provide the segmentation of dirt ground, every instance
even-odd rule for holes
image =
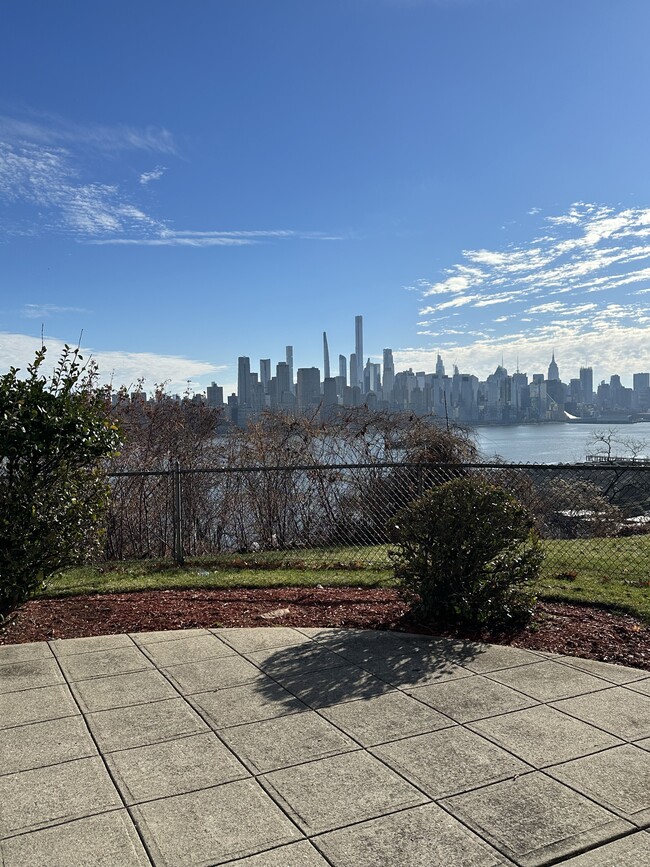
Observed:
[[[252,590],[169,590],[32,600],[18,609],[0,629],[0,645],[103,634],[199,627],[297,626],[384,629],[432,634],[453,634],[424,627],[413,620],[405,604],[394,590],[351,588],[291,588]],[[538,601],[532,624],[514,635],[471,634],[455,632],[456,636],[595,659],[650,670],[650,627],[633,617],[587,606]]]

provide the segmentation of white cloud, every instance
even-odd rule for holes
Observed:
[[[565,346],[568,354],[583,354],[583,346],[592,345],[595,336],[600,340],[606,339],[613,324],[619,324],[618,339],[625,333],[632,335],[633,353],[624,346],[608,354],[613,364],[625,358],[625,370],[650,367],[649,352],[635,330],[646,318],[650,310],[640,299],[650,291],[650,208],[621,208],[577,202],[564,213],[542,218],[542,232],[538,228],[528,241],[509,244],[500,249],[465,250],[459,263],[442,271],[443,278],[437,281],[421,278],[418,282],[422,299],[435,295],[437,303],[419,309],[420,316],[426,316],[448,308],[462,307],[462,324],[454,323],[454,351],[459,355],[497,353],[513,342],[529,341],[519,346],[522,361],[526,349],[534,351],[538,341],[547,346],[570,332],[576,347]],[[515,313],[494,318],[489,316],[492,305],[507,304],[510,310],[521,302],[527,315],[517,318],[525,326],[521,336],[505,334],[506,323]],[[438,341],[452,331],[441,322],[435,334]],[[490,335],[488,340],[476,341],[476,334],[481,331]],[[634,287],[634,291],[625,294],[626,287]],[[539,209],[532,209],[534,218]]]
[[[143,187],[162,177],[165,167],[158,165],[152,171],[138,173],[139,184],[131,184],[131,190],[124,180],[97,179],[97,165],[105,173],[116,174],[116,151],[142,150],[170,154],[176,153],[173,139],[167,131],[154,128],[139,130],[128,127],[84,126],[65,123],[60,119],[40,115],[36,118],[16,119],[0,116],[0,196],[7,204],[27,206],[30,215],[22,222],[16,220],[4,230],[10,235],[42,232],[64,234],[82,243],[161,247],[166,246],[193,247],[240,246],[287,239],[324,241],[341,240],[340,236],[330,233],[292,229],[230,230],[191,230],[173,228],[168,220],[151,217],[137,202]],[[126,177],[134,177],[130,166],[123,172]]]
[[[79,146],[86,146],[105,151],[140,150],[172,154],[176,154],[177,150],[172,134],[164,128],[151,125],[143,128],[137,128],[122,124],[110,126],[72,123],[54,114],[38,113],[33,112],[29,115],[22,118],[0,115],[0,138],[12,141],[37,143],[44,145],[61,144]]]
[[[139,180],[140,184],[145,185],[149,184],[152,181],[159,180],[163,175],[166,170],[166,168],[162,166],[156,166],[156,168],[149,172],[144,172],[140,174]]]
[[[23,306],[21,313],[22,318],[35,319],[44,319],[56,315],[72,313],[75,314],[86,314],[90,313],[87,309],[67,306],[60,306],[52,304],[34,304],[28,303]]]
[[[116,389],[121,385],[132,386],[144,378],[147,390],[152,390],[155,383],[169,382],[168,389],[173,392],[183,391],[187,384],[227,370],[228,366],[183,357],[151,353],[98,350],[82,347],[82,354],[85,359],[92,357],[99,365],[100,381],[111,382]],[[35,352],[41,347],[41,339],[27,335],[12,333],[0,333],[0,371],[7,371],[11,366],[24,370],[34,358]],[[50,373],[66,342],[61,338],[45,336],[44,342],[48,349],[44,371]]]

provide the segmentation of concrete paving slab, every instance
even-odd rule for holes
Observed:
[[[538,771],[517,778],[443,800],[442,805],[497,849],[523,867],[540,867],[606,842],[633,830],[634,826]]]
[[[239,656],[230,656],[165,667],[164,672],[176,686],[183,695],[189,695],[200,692],[234,686],[250,682],[259,678],[260,673],[259,669]]]
[[[315,641],[291,647],[290,651],[285,648],[275,648],[252,652],[246,652],[246,658],[265,672],[273,676],[282,675],[288,675],[313,671],[341,666],[344,662],[340,655],[320,646]]]
[[[5,774],[28,770],[95,755],[97,750],[82,717],[76,716],[63,718],[0,730],[0,774]]]
[[[627,685],[628,688],[634,691],[650,696],[650,678],[646,679],[633,682],[629,682]]]
[[[220,731],[220,737],[255,775],[317,759],[358,749],[358,744],[314,712],[308,712],[233,727]]]
[[[252,652],[277,647],[283,647],[299,645],[312,640],[297,630],[290,627],[276,627],[224,628],[211,630],[213,634],[241,653]]]
[[[192,793],[146,803],[132,808],[134,818],[154,856],[155,864],[167,867],[192,867],[196,865],[215,865],[300,839],[300,833],[255,781],[243,780]]]
[[[51,658],[52,654],[46,642],[34,642],[14,645],[4,645],[0,646],[0,665],[6,664],[12,662],[21,662],[29,660]]]
[[[131,647],[125,647],[107,650],[102,650],[65,656],[59,659],[60,666],[68,680],[72,682],[95,677],[102,677],[154,668],[152,664],[138,648],[132,645]]]
[[[365,751],[357,751],[273,772],[259,778],[265,788],[304,832],[309,835],[319,833],[386,814],[426,802],[428,798]]]
[[[96,712],[87,715],[88,724],[102,752],[108,752],[172,740],[188,735],[203,733],[209,730],[206,724],[181,698]]]
[[[129,637],[137,644],[143,646],[147,646],[151,644],[192,637],[206,636],[211,634],[208,629],[198,628],[190,628],[161,631],[151,631],[145,632],[129,633]]]
[[[448,729],[404,739],[372,749],[371,753],[393,768],[428,794],[434,800],[530,772],[531,767],[483,738],[459,726]]]
[[[133,647],[133,643],[127,634],[112,634],[108,635],[53,640],[48,643],[55,655],[59,658],[82,653],[111,650],[124,647]]]
[[[487,738],[537,768],[545,767],[619,745],[621,741],[600,729],[561,713],[553,708],[543,705],[467,724],[469,729]]]
[[[642,832],[637,832],[593,850],[563,862],[566,867],[646,867],[650,862],[650,834]]]
[[[567,657],[538,654],[539,662],[520,649],[397,633],[344,629],[302,630],[272,626],[253,630],[181,630],[54,642],[57,659],[47,643],[0,649],[0,754],[0,814],[7,836],[0,856],[12,867],[116,865],[237,863],[249,867],[311,867],[376,864],[459,865],[560,863],[572,858],[577,867],[647,864],[646,840],[650,840],[650,673]],[[120,807],[125,800],[138,815],[153,847],[146,855],[127,812]],[[440,797],[445,810],[468,810],[457,820],[430,803]],[[257,797],[266,829],[255,826]],[[59,661],[75,680],[66,685]],[[225,816],[226,840],[216,832]],[[109,769],[100,764],[94,737]]]
[[[196,735],[156,744],[111,753],[106,756],[106,760],[127,805],[207,788],[251,776],[248,771],[219,740],[213,733]]]
[[[314,842],[335,867],[384,867],[401,864],[411,867],[496,867],[512,863],[435,804],[426,804],[316,837]]]
[[[408,690],[421,686],[472,676],[472,672],[468,669],[455,662],[443,658],[439,658],[433,661],[423,657],[414,655],[404,658],[397,656],[391,658],[383,657],[364,663],[364,668],[397,688]]]
[[[36,722],[45,721],[79,714],[80,712],[67,685],[52,686],[36,688],[13,693],[0,694],[0,729]]]
[[[640,827],[650,826],[650,753],[631,745],[625,745],[547,769],[547,773],[556,779],[585,794],[606,808]]]
[[[309,707],[269,678],[262,675],[254,681],[237,687],[230,687],[214,691],[204,692],[191,696],[188,700],[201,714],[211,727],[217,730],[230,726],[280,717],[285,715],[307,711]]]
[[[602,678],[607,681],[618,685],[629,683],[649,677],[649,671],[599,661],[590,659],[575,657],[560,657],[559,659],[562,663]]]
[[[407,690],[408,694],[452,718],[457,722],[464,723],[498,714],[521,709],[535,705],[536,700],[483,676],[476,675],[470,679],[463,678]]]
[[[65,762],[57,765],[0,776],[0,837],[7,837],[122,807],[122,802],[100,757]]]
[[[0,665],[0,694],[5,694],[27,689],[53,685],[66,682],[55,659],[51,655],[49,659],[32,659],[18,660]]]
[[[348,702],[321,709],[320,713],[354,738],[365,747],[378,745],[386,742],[413,735],[422,734],[451,726],[455,722],[397,690],[377,697]]]
[[[276,680],[283,686],[311,708],[321,708],[346,701],[376,696],[393,690],[389,684],[352,665],[344,665],[336,668],[286,675],[276,675]]]
[[[79,681],[71,684],[71,690],[83,711],[88,713],[102,710],[152,702],[177,697],[177,692],[169,682],[156,670],[146,670],[131,673],[114,675],[109,677],[100,677]]]
[[[556,702],[552,705],[564,712],[584,721],[597,726],[624,740],[633,741],[650,736],[650,698],[625,687],[613,687],[601,692]]]
[[[126,810],[119,810],[67,823],[43,830],[11,838],[0,842],[0,851],[3,867],[93,867],[151,867],[151,863]]]
[[[551,701],[587,693],[608,687],[606,682],[587,673],[548,659],[539,663],[491,672],[490,678],[520,691],[540,701]]]
[[[184,637],[174,641],[153,643],[148,645],[143,645],[149,658],[158,666],[163,667],[179,664],[196,662],[202,660],[235,655],[235,651],[222,641],[210,634],[196,636]]]
[[[539,655],[524,649],[507,646],[488,645],[476,645],[474,658],[468,660],[463,664],[470,670],[478,673],[482,673],[534,663],[540,661]]]
[[[256,855],[232,862],[233,867],[329,867],[328,862],[321,856],[309,841],[294,843]]]

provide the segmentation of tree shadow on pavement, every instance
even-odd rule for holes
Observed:
[[[281,647],[268,652],[263,660],[255,659],[256,664],[273,679],[260,681],[259,688],[272,702],[278,699],[277,683],[313,709],[356,699],[368,699],[398,688],[407,689],[470,676],[475,673],[463,666],[474,660],[481,651],[481,644],[466,641],[370,630],[323,629],[312,636],[313,640],[301,644]]]

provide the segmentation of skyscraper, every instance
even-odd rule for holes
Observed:
[[[548,368],[548,372],[547,379],[550,381],[556,381],[560,379],[558,366],[555,360],[553,350],[552,359]]]
[[[351,383],[352,386],[357,385],[363,389],[363,318],[360,314],[355,317],[355,348],[356,370],[356,381]]]
[[[349,381],[350,387],[359,387],[358,377],[358,373],[356,357],[356,353],[351,353],[349,359]]]
[[[584,404],[592,404],[594,399],[593,388],[593,369],[590,367],[581,367],[579,372],[582,400]]]
[[[290,386],[290,391],[294,394],[294,379],[293,356],[293,346],[288,345],[290,346],[286,346],[286,362],[288,366],[289,370]]]
[[[319,405],[321,401],[320,388],[320,372],[318,368],[313,367],[311,368],[299,368],[297,372],[297,401],[299,410],[305,410]]]
[[[347,384],[347,361],[345,355],[339,353],[339,377],[341,377],[345,380],[345,384]]]
[[[383,350],[383,399],[390,401],[392,395],[394,382],[394,366],[392,350],[393,349],[387,348]]]
[[[440,354],[438,354],[437,357],[435,372],[437,376],[441,377],[445,377],[445,370],[443,361]]]
[[[271,378],[271,359],[260,359],[260,381],[264,388],[265,392],[269,391],[268,390],[268,385]]]
[[[238,357],[238,384],[237,391],[238,401],[240,406],[250,406],[250,390],[251,386],[250,369],[250,357]]]
[[[330,364],[328,344],[326,332],[324,330],[323,335],[323,344],[324,366],[324,379],[330,379]]]

